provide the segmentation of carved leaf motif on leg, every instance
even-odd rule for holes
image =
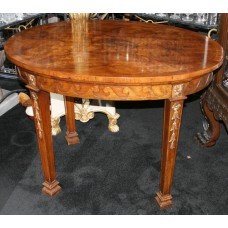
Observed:
[[[181,105],[178,103],[174,103],[172,107],[173,112],[171,120],[173,121],[172,124],[170,131],[172,132],[169,142],[170,142],[170,149],[174,149],[175,147],[175,143],[177,139],[176,131],[178,128],[179,123],[180,119],[179,108],[180,110]]]
[[[36,127],[38,134],[39,138],[42,138],[43,131],[42,126],[42,120],[40,114],[40,112],[38,104],[38,97],[36,93],[32,91],[31,92],[31,96],[33,100],[33,106],[35,119],[36,123]]]

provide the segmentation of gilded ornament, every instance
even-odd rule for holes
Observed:
[[[36,87],[36,80],[35,76],[31,74],[27,74],[27,76],[28,82],[30,86]]]
[[[175,147],[175,143],[177,139],[177,135],[176,131],[178,130],[178,127],[180,119],[179,109],[181,108],[181,104],[177,103],[174,103],[172,107],[173,113],[171,118],[172,124],[170,131],[172,132],[170,138],[169,143],[170,141],[170,149],[174,149]]]
[[[31,96],[33,100],[33,106],[35,119],[36,123],[36,127],[38,134],[39,138],[42,138],[43,131],[42,126],[42,120],[40,114],[40,112],[38,104],[38,97],[36,93],[32,91],[31,92]]]
[[[184,84],[177,84],[179,85],[174,85],[173,88],[172,97],[179,97],[183,96],[183,94]]]

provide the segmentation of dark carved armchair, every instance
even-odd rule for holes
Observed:
[[[198,139],[203,146],[209,147],[214,145],[219,137],[220,133],[220,122],[223,122],[228,131],[228,14],[221,14],[220,18],[219,31],[219,43],[223,46],[225,57],[224,62],[222,66],[216,74],[214,80],[209,88],[204,94],[201,99],[201,107],[204,114],[206,120],[203,125],[204,130],[202,133],[198,133],[197,136]]]

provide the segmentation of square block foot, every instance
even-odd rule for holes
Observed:
[[[164,195],[160,192],[157,192],[156,195],[155,200],[156,198],[156,201],[161,209],[163,209],[168,208],[172,206],[172,196],[169,194]]]
[[[59,182],[55,180],[56,181],[50,182],[52,183],[45,181],[43,184],[44,188],[43,186],[42,191],[45,195],[46,194],[50,196],[53,196],[57,194],[61,191],[61,187],[59,186]]]

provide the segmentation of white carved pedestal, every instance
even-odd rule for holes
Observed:
[[[111,106],[111,104],[107,102],[105,106],[90,105],[90,101],[86,99],[82,99],[82,104],[76,103],[75,104],[75,118],[76,120],[80,120],[82,122],[87,122],[91,119],[94,118],[94,113],[97,112],[101,112],[107,115],[109,122],[109,123],[108,127],[111,132],[118,132],[119,128],[117,124],[117,121],[120,116],[116,111],[115,107]],[[60,126],[59,125],[60,121],[60,117],[64,116],[65,114],[64,100],[62,95],[51,93],[51,117],[52,131],[52,135],[56,135],[61,132]],[[33,116],[33,111],[31,106],[30,106],[26,108],[26,114],[30,116]]]

